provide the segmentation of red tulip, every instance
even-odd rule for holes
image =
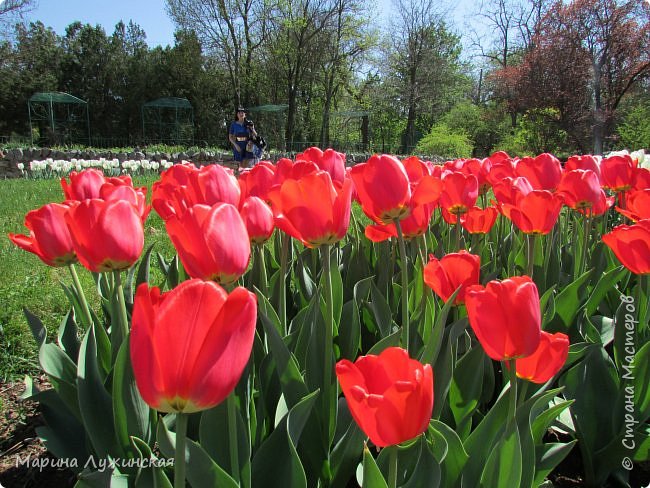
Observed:
[[[465,214],[461,215],[461,224],[465,230],[466,230],[471,234],[486,234],[490,231],[496,220],[498,213],[497,209],[492,206],[482,209],[480,207],[474,206],[468,210]]]
[[[586,214],[598,215],[608,208],[606,201],[607,197],[601,187],[597,174],[590,170],[574,170],[565,172],[559,185],[557,193],[562,196],[565,204],[573,209]],[[602,212],[595,212],[598,210],[602,210]]]
[[[636,162],[628,155],[624,156],[613,156],[606,158],[601,161],[600,168],[601,176],[600,180],[603,187],[617,192],[629,190],[632,186],[634,181]]]
[[[159,180],[153,183],[152,188],[152,206],[164,221],[173,215],[182,215],[188,207],[193,205],[193,199],[187,196],[190,191],[191,184],[190,180],[192,175],[199,171],[194,165],[188,164],[176,164],[162,172]]]
[[[252,196],[258,197],[267,202],[268,191],[275,183],[275,173],[276,169],[274,165],[267,161],[263,161],[253,166],[250,170],[243,172],[239,175],[239,183],[241,190],[241,201],[244,201],[247,197]]]
[[[507,278],[502,281],[494,280],[489,282],[486,287],[475,285],[468,288],[465,293],[465,303],[470,325],[488,356],[495,360],[509,360],[531,355],[537,348],[540,342],[541,326],[540,302],[537,287],[529,276]]]
[[[396,347],[389,347],[377,355],[362,356],[353,363],[345,359],[336,363],[336,373],[351,413],[358,425],[376,446],[383,447],[398,444],[418,436],[428,428],[434,401],[432,368],[429,364],[423,365],[418,361],[410,358],[406,350]]]
[[[488,179],[488,175],[492,167],[492,162],[488,158],[481,160],[474,158],[466,160],[461,171],[465,174],[472,174],[477,178],[479,187],[479,195],[485,194],[491,186],[491,184]]]
[[[165,221],[172,215],[180,216],[189,208],[195,205],[200,204],[211,206],[217,203],[227,203],[239,207],[241,192],[237,181],[232,172],[217,164],[211,164],[198,170],[190,166],[184,169],[169,173],[165,172],[158,185],[154,183],[152,205]]]
[[[456,289],[460,286],[461,288],[453,303],[457,305],[464,302],[465,295],[465,291],[468,287],[479,283],[480,263],[480,257],[472,254],[464,250],[462,250],[457,253],[449,253],[439,260],[430,255],[430,261],[424,266],[424,282],[445,302],[449,299]]]
[[[450,173],[442,178],[443,188],[440,197],[440,206],[451,214],[460,215],[466,212],[475,205],[478,195],[478,179],[473,175],[465,175],[459,172]]]
[[[402,162],[407,173],[409,181],[413,184],[417,184],[423,176],[430,175],[430,170],[426,163],[416,156],[412,156],[405,158]]]
[[[611,249],[622,264],[633,273],[638,274],[650,274],[650,219],[638,221],[635,225],[620,225],[616,227],[610,232],[602,236],[603,242]]]
[[[626,216],[635,222],[641,220],[650,219],[650,187],[649,189],[639,190],[632,190],[625,193],[625,209],[623,209],[616,207],[617,211]]]
[[[272,234],[275,227],[273,213],[267,204],[260,198],[253,196],[249,196],[244,202],[240,210],[240,214],[245,225],[251,242],[257,244],[262,244],[268,240]]]
[[[497,182],[493,186],[493,192],[498,203],[503,204],[515,204],[519,197],[524,196],[533,191],[533,189],[529,181],[524,177],[510,178],[509,177]]]
[[[506,178],[510,178],[513,179],[517,177],[515,173],[515,167],[512,160],[508,159],[500,162],[493,162],[486,177],[487,180],[493,187],[499,182]]]
[[[208,409],[222,402],[234,389],[250,357],[255,332],[256,314],[256,296],[242,287],[237,287],[228,295],[225,290],[214,283],[193,279],[184,282],[169,292],[163,293],[156,287],[149,289],[145,282],[139,286],[134,300],[132,326],[130,338],[130,357],[137,386],[143,399],[154,409],[165,412],[190,413]]]
[[[503,213],[523,232],[527,234],[533,234],[544,235],[549,233],[557,221],[562,207],[562,199],[557,195],[545,190],[534,190],[524,196],[518,197],[514,205],[506,204],[501,206]]]
[[[92,272],[100,272],[127,269],[136,262],[142,251],[144,244],[144,232],[141,218],[135,206],[125,200],[109,201],[98,199],[83,200],[65,214],[65,219],[69,229],[75,251],[81,264]]]
[[[491,155],[487,158],[491,163],[492,165],[497,164],[510,163],[512,162],[512,158],[504,151],[496,151]]]
[[[100,197],[107,201],[125,200],[134,205],[144,224],[151,210],[151,206],[146,204],[146,188],[135,188],[125,185],[115,185],[106,183],[100,188]]]
[[[195,198],[192,203],[196,204],[199,203],[211,206],[217,203],[228,203],[235,206],[239,206],[241,191],[236,178],[230,169],[227,169],[218,164],[211,164],[200,168],[198,172],[190,174],[190,183],[193,187]]]
[[[567,335],[563,333],[559,333],[551,334],[545,331],[541,331],[539,346],[532,355],[522,358],[516,360],[516,373],[518,377],[539,384],[544,383],[553,377],[564,365],[568,357],[569,345],[569,340]]]
[[[400,221],[401,230],[405,239],[409,240],[421,236],[427,231],[435,206],[431,204],[417,205],[413,207],[408,217]],[[398,237],[396,226],[393,222],[388,224],[372,224],[365,227],[365,236],[373,242],[382,242],[392,237]]]
[[[583,170],[590,170],[594,172],[600,180],[600,172],[599,157],[594,156],[590,155],[575,155],[568,158],[564,166],[564,171]]]
[[[75,200],[80,201],[93,198],[100,198],[100,188],[106,181],[104,174],[101,170],[91,168],[78,172],[74,171],[69,174],[70,184],[65,177],[61,179],[61,185],[64,193],[67,200]]]
[[[187,210],[180,216],[173,215],[166,222],[167,232],[187,273],[193,278],[200,278],[206,280],[213,280],[221,284],[230,284],[239,278],[247,269],[250,257],[250,246],[249,237],[244,223],[237,209],[232,204],[220,203],[211,207],[201,204],[195,205]]]
[[[345,175],[346,157],[344,153],[341,153],[329,148],[324,151],[317,147],[311,147],[301,153],[297,154],[295,158],[296,162],[303,160],[310,161],[316,164],[320,169],[329,173],[333,181],[343,185]]]
[[[275,187],[269,192],[269,196],[277,227],[289,235],[299,240],[308,247],[317,247],[323,244],[331,244],[340,240],[345,236],[349,225],[351,206],[352,182],[349,178],[345,179],[342,186],[333,183],[328,172],[318,171],[317,173],[309,174],[299,179],[287,179],[280,185]]]
[[[650,169],[646,168],[638,167],[635,172],[634,182],[632,188],[637,190],[650,189]]]
[[[63,204],[53,203],[45,205],[38,209],[28,212],[25,217],[24,224],[30,232],[28,236],[9,233],[9,239],[17,246],[36,255],[46,264],[50,266],[64,266],[77,262],[77,258],[74,250],[72,240],[65,219],[65,215],[69,208],[77,203],[68,202]]]
[[[351,168],[350,172],[360,203],[365,214],[376,223],[389,223],[396,219],[404,219],[410,211],[409,205],[411,198],[411,191],[408,176],[403,164],[395,157],[387,155],[373,155],[367,162],[356,165]]]
[[[545,153],[539,155],[535,158],[527,157],[522,158],[517,164],[515,170],[517,176],[522,176],[528,179],[534,189],[539,190],[547,190],[552,191],[556,189],[561,179],[562,173],[562,167],[560,161],[551,154]]]

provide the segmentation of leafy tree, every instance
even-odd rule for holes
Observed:
[[[436,118],[449,109],[458,93],[449,93],[461,85],[467,79],[462,75],[460,59],[461,48],[460,39],[449,31],[436,10],[434,0],[397,0],[396,6],[397,10],[394,22],[390,28],[390,43],[384,64],[388,71],[385,75],[388,83],[393,85],[402,103],[403,116],[406,115],[406,126],[402,136],[400,152],[406,153],[416,145],[418,133],[426,132]]]
[[[444,124],[437,124],[432,127],[430,132],[419,141],[415,149],[415,153],[441,157],[447,159],[466,158],[471,157],[473,148],[469,137],[463,130],[453,130]]]
[[[639,0],[620,2],[613,0],[575,0],[570,3],[556,2],[542,20],[532,48],[517,67],[511,67],[497,74],[502,80],[502,90],[516,90],[518,108],[553,108],[558,110],[561,125],[582,152],[592,149],[594,153],[602,154],[604,142],[613,131],[616,111],[624,97],[631,88],[650,73],[650,34],[649,9]]]

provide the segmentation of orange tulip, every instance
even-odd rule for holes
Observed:
[[[622,264],[633,273],[641,275],[650,273],[650,219],[638,221],[635,225],[620,225],[616,227],[610,232],[602,236],[603,242],[611,249]]]
[[[465,291],[468,287],[479,283],[480,263],[480,257],[472,254],[464,250],[462,250],[457,253],[451,253],[444,256],[439,260],[430,255],[430,261],[425,265],[423,275],[425,283],[445,302],[449,299],[456,289],[461,288],[454,302],[457,305],[464,302],[465,295]]]
[[[517,376],[528,381],[539,384],[544,383],[552,378],[564,365],[568,357],[569,345],[569,340],[567,335],[563,333],[559,333],[551,334],[545,331],[541,331],[539,347],[529,356],[522,358],[516,360],[516,372]]]
[[[230,284],[244,274],[248,266],[250,257],[250,243],[245,225],[238,211],[232,204],[218,203],[211,207],[200,204],[189,207],[182,216],[172,215],[166,222],[166,230],[186,271],[191,277],[215,281],[221,284]]]
[[[412,439],[427,430],[431,416],[434,401],[433,382],[433,373],[430,364],[422,365],[419,361],[410,358],[407,351],[398,347],[389,347],[377,355],[362,356],[353,363],[345,359],[336,363],[336,374],[349,407],[350,412],[361,429],[377,447],[384,447],[397,444]]]
[[[539,345],[541,332],[541,319],[540,302],[537,287],[529,276],[507,278],[501,281],[495,280],[489,282],[487,286],[475,285],[466,289],[465,300],[469,323],[488,356],[495,360],[509,360],[529,356],[534,353]]]
[[[316,173],[308,174],[298,179],[287,179],[281,184],[270,190],[268,195],[275,218],[276,225],[284,232],[300,241],[305,245],[312,248],[325,244],[331,244],[337,242],[343,238],[348,231],[351,207],[352,182],[349,178],[345,178],[343,186],[333,183],[329,174],[323,170]]]
[[[222,402],[234,389],[250,357],[255,332],[256,314],[256,296],[242,287],[237,287],[229,294],[215,283],[193,279],[184,282],[169,292],[163,293],[156,287],[149,289],[145,282],[139,286],[134,300],[132,326],[129,345],[131,361],[137,386],[143,399],[154,409],[165,412],[190,413],[208,409]]]
[[[135,206],[125,200],[107,201],[99,199],[82,200],[77,206],[71,208],[64,216],[69,229],[75,251],[81,264],[92,272],[100,272],[127,269],[135,263],[141,254],[144,244],[144,232],[141,217]]]
[[[427,231],[435,206],[431,204],[417,205],[413,207],[408,217],[400,221],[403,237],[408,240],[421,236]],[[391,223],[382,225],[378,224],[372,224],[365,227],[365,236],[373,242],[382,242],[392,237],[397,237],[398,235],[396,227],[394,223]]]
[[[76,205],[76,202],[67,202],[63,204],[53,203],[45,205],[38,209],[28,212],[25,217],[24,224],[30,232],[28,236],[9,233],[9,239],[19,247],[38,256],[45,264],[56,267],[69,265],[78,261],[74,250],[72,240],[65,219],[65,215],[70,207]]]

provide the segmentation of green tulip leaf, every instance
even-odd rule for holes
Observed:
[[[81,346],[77,371],[77,386],[81,416],[90,440],[98,456],[105,459],[110,455],[114,457],[124,457],[124,453],[121,448],[116,445],[116,433],[112,422],[107,419],[113,419],[112,398],[104,387],[99,371],[97,356],[97,349],[95,340],[94,327],[90,327],[84,336]]]
[[[441,482],[440,486],[456,486],[458,480],[469,457],[463,446],[461,439],[455,431],[442,422],[432,419],[428,430],[429,434],[432,438],[432,447],[434,456],[442,470]]]
[[[605,297],[628,272],[624,266],[619,266],[608,271],[600,277],[589,297],[584,308],[588,317],[594,314]]]
[[[276,365],[282,391],[289,407],[292,408],[302,400],[308,394],[308,389],[302,377],[295,356],[288,349],[271,321],[264,314],[260,313],[258,317],[260,319],[266,334],[270,350]]]
[[[161,460],[154,455],[149,445],[141,439],[131,435],[130,440],[133,447],[139,454],[141,459],[147,461],[145,468],[145,462],[139,469],[135,481],[135,486],[139,488],[172,488],[172,484],[161,466],[167,465],[167,460]]]
[[[186,459],[186,478],[190,485],[195,488],[208,488],[212,487],[227,488],[235,488],[239,486],[235,480],[211,458],[205,450],[197,443],[190,438],[186,438],[185,461]],[[164,421],[158,421],[157,436],[156,436],[160,450],[165,457],[170,458],[174,458],[176,441],[176,434],[168,430]]]
[[[75,363],[78,359],[80,344],[78,337],[78,329],[74,319],[73,314],[69,312],[64,317],[60,324],[57,336],[60,346]]]
[[[293,407],[276,428],[262,444],[254,455],[252,462],[252,485],[272,488],[289,486],[297,488],[306,487],[307,483],[305,472],[297,452],[296,448],[303,430],[308,420],[315,402],[318,397],[318,392],[313,392],[303,398]]]
[[[380,471],[375,460],[369,450],[367,446],[365,446],[363,451],[362,478],[359,482],[360,486],[364,488],[388,488],[386,481]]]
[[[132,455],[131,443],[130,436],[135,436],[148,442],[152,435],[152,425],[155,420],[155,415],[142,398],[136,385],[129,354],[129,335],[127,335],[116,358],[113,374],[112,393],[114,422],[117,438],[124,451]]]
[[[480,486],[487,488],[512,488],[521,486],[522,470],[522,455],[520,435],[517,426],[513,423],[496,445],[492,448],[480,480]]]

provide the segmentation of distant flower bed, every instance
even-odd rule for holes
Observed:
[[[50,158],[43,160],[34,160],[29,163],[28,168],[22,163],[17,163],[18,169],[22,172],[24,176],[34,178],[43,178],[56,177],[68,175],[72,171],[80,171],[84,169],[93,168],[102,170],[105,174],[110,175],[130,174],[135,175],[151,173],[157,173],[162,170],[170,168],[174,163],[173,161],[127,160],[120,162],[117,158],[111,159],[100,158],[98,159],[83,159],[57,160]],[[180,163],[187,163],[187,161],[183,161]]]

